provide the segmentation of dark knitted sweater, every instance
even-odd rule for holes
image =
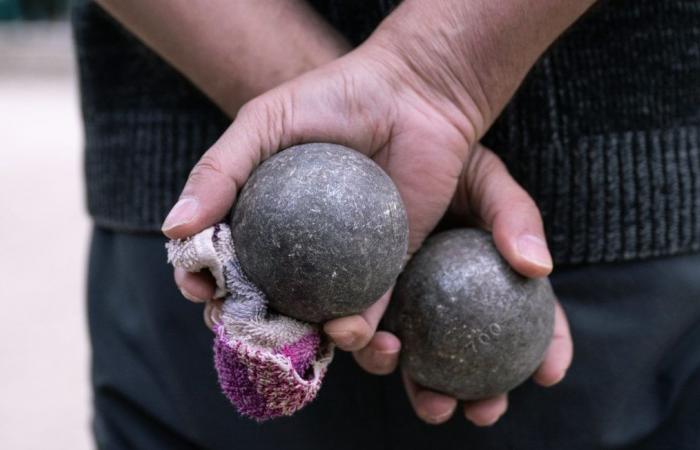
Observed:
[[[700,251],[700,3],[696,0],[618,0],[601,2],[573,26],[543,55],[483,141],[505,159],[516,179],[530,192],[542,211],[552,252],[557,263],[617,261]],[[88,209],[97,224],[119,230],[156,231],[178,195],[192,166],[229,124],[229,120],[191,84],[92,3],[78,3],[72,13],[78,58],[86,141],[85,165]],[[397,1],[313,0],[314,6],[356,45],[366,38]]]

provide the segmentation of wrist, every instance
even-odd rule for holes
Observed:
[[[453,45],[444,39],[433,37],[420,24],[418,27],[406,26],[399,21],[386,20],[358,50],[376,62],[388,84],[399,97],[407,96],[421,99],[457,127],[469,145],[476,143],[491,122],[491,109],[487,95],[473,67],[465,62],[455,60],[462,57],[457,55]]]
[[[475,127],[476,140],[482,136],[509,100],[535,61],[556,38],[595,2],[591,0],[472,0],[468,2],[461,0],[437,0],[428,3],[417,0],[404,0],[401,6],[385,20],[369,39],[367,45],[381,48],[408,71],[435,95],[441,96],[455,104]]]
[[[253,98],[277,86],[339,58],[351,50],[351,46],[345,38],[312,10],[303,2],[287,2],[282,6],[274,2],[260,2],[276,6],[276,14],[273,20],[258,20],[265,26],[261,29],[247,28],[245,33],[239,33],[238,51],[232,54],[226,66],[233,76],[222,78],[223,93],[217,97],[225,100],[219,104],[231,117],[235,117],[239,108]]]

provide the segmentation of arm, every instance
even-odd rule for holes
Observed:
[[[189,79],[232,118],[239,107],[250,99],[304,72],[337,58],[350,48],[343,38],[302,0],[277,1],[273,0],[239,1],[216,0],[202,1],[172,0],[97,0],[99,4]]]
[[[383,61],[392,61],[394,72],[410,74],[401,78],[410,89],[429,99],[429,103],[460,130],[471,149],[466,155],[462,172],[451,202],[451,209],[491,229],[499,251],[516,270],[527,276],[543,276],[550,273],[552,266],[538,211],[531,198],[511,178],[497,157],[478,143],[509,100],[539,56],[574,22],[594,4],[595,0],[438,0],[429,4],[419,0],[406,0],[376,31],[365,46],[371,53],[377,51]],[[554,335],[544,361],[533,377],[542,386],[552,386],[563,378],[571,362],[573,350],[569,328],[562,308],[557,306]],[[448,419],[457,407],[454,399],[423,389],[404,376],[408,397],[419,416],[432,423],[439,423]],[[466,403],[463,414],[477,425],[491,425],[507,410],[507,394],[494,398]],[[360,365],[370,372],[382,372],[397,362],[376,356],[386,350],[386,337],[377,333],[373,341],[355,355]]]
[[[361,47],[338,59],[263,94],[245,105],[230,128],[202,157],[163,226],[164,233],[171,238],[190,236],[216,222],[234,203],[238,187],[243,185],[254,168],[265,158],[283,148],[300,142],[327,141],[345,144],[374,158],[393,179],[406,205],[409,222],[410,252],[415,252],[449,207],[491,231],[497,248],[515,270],[528,277],[547,276],[553,268],[547,247],[541,217],[533,200],[512,178],[503,163],[493,152],[478,143],[540,54],[594,2],[590,0],[406,0]],[[356,360],[371,373],[388,373],[397,365],[400,344],[395,336],[385,332],[373,334],[390,298],[390,290],[362,315],[332,320],[323,327],[342,349],[355,351]],[[562,308],[557,309],[554,337],[544,361],[533,378],[545,387],[561,381],[572,359],[572,342]],[[416,412],[425,420],[435,424],[447,420],[456,409],[457,400],[422,389],[406,378],[406,388]],[[464,414],[476,424],[487,425],[496,421],[508,406],[506,393],[494,398],[465,405]]]
[[[470,120],[477,138],[482,136],[512,96],[529,70],[539,57],[565,30],[594,4],[595,0],[440,0],[428,2],[417,0],[406,0],[376,30],[366,47],[380,47],[393,56],[395,63],[406,67],[417,76],[415,82],[424,84],[418,88],[439,92],[441,97],[459,107],[461,114]]]

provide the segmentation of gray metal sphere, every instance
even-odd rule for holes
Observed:
[[[282,151],[262,163],[243,187],[232,215],[232,234],[241,266],[248,277],[266,293],[272,309],[289,316],[311,322],[320,322],[361,312],[379,298],[394,282],[402,268],[408,245],[408,227],[405,209],[395,185],[382,169],[369,158],[349,148],[335,144],[315,143],[295,146]]]
[[[514,272],[496,250],[490,234],[478,229],[455,229],[430,237],[411,260],[398,280],[386,319],[386,327],[402,340],[401,365],[417,383],[463,400],[481,399],[509,391],[530,377],[539,365],[550,342],[553,330],[555,296],[547,278],[527,279]]]

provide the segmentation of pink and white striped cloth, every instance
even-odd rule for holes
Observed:
[[[213,321],[215,365],[222,390],[240,413],[259,421],[292,414],[314,399],[333,356],[333,346],[322,333],[318,325],[303,322],[269,311],[265,294],[245,276],[237,259],[230,229],[226,224],[217,224],[187,239],[173,240],[166,244],[169,262],[190,272],[208,269],[215,278],[217,286],[215,298],[225,298]]]

